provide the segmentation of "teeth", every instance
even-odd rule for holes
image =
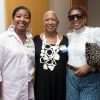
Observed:
[[[18,24],[23,27],[24,26],[26,25],[23,24]]]
[[[75,25],[80,25],[76,23]]]
[[[51,29],[53,27],[51,26],[47,27]]]
[[[79,23],[74,23],[74,25],[79,25]]]

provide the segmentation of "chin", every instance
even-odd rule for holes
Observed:
[[[53,30],[47,30],[49,32]]]
[[[77,26],[73,28],[76,29],[77,29],[77,30],[82,28],[82,26]]]

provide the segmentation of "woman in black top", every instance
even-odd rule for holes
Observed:
[[[68,58],[67,53],[68,39],[64,36],[63,35],[58,33],[56,30],[58,26],[59,22],[57,16],[57,14],[53,11],[49,11],[44,14],[43,22],[44,26],[44,32],[41,34],[34,37],[35,49],[36,58],[35,59],[36,66],[35,83],[35,100],[66,100],[66,65]]]

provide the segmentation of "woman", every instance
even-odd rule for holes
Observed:
[[[66,87],[66,71],[67,53],[67,49],[68,41],[66,37],[61,34],[57,32],[57,28],[59,23],[57,16],[57,14],[53,11],[47,11],[44,15],[43,22],[44,28],[44,32],[41,34],[34,37],[35,49],[36,56],[35,60],[36,64],[35,81],[35,100],[65,100],[66,98]]]
[[[34,72],[34,60],[35,60],[34,56],[35,52],[34,48],[34,44],[33,42],[31,33],[27,31],[27,29],[29,25],[31,18],[31,14],[29,10],[25,7],[24,6],[20,6],[20,7],[15,8],[12,15],[13,25],[11,25],[7,31],[1,34],[0,39],[0,75],[0,79],[1,91],[3,100],[34,100],[34,96],[32,82],[32,75]]]
[[[68,67],[67,78],[67,96],[66,100],[100,100],[100,72],[92,72],[91,67],[92,66],[88,66],[86,62],[85,51],[85,46],[86,42],[95,42],[99,44],[100,46],[100,28],[92,28],[88,27],[86,21],[87,23],[87,13],[85,9],[85,8],[77,6],[73,7],[69,10],[68,17],[72,30],[73,28],[72,32],[67,33],[68,38],[69,42],[68,50],[69,54]]]

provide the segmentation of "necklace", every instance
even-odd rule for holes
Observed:
[[[59,38],[57,34],[57,41],[55,45],[50,45],[52,44],[47,43],[47,39],[46,39],[45,35],[43,36],[42,47],[40,55],[40,63],[44,64],[43,65],[43,69],[48,70],[49,68],[52,72],[57,64],[57,62],[60,58],[60,55],[58,54],[59,50],[60,39]]]

